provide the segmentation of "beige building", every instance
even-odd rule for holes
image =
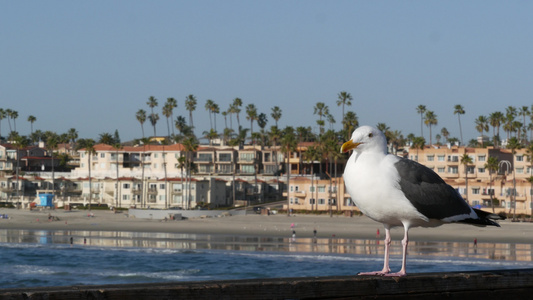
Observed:
[[[482,148],[469,148],[453,146],[455,147],[426,147],[421,150],[410,149],[409,158],[415,160],[433,170],[449,184],[458,190],[471,206],[479,207],[487,211],[492,211],[491,198],[495,199],[494,204],[496,213],[501,212],[514,213],[514,196],[516,196],[516,214],[531,214],[532,203],[531,198],[531,185],[528,180],[532,175],[531,161],[525,149],[519,149],[514,156],[509,149],[496,149],[492,147]],[[489,157],[496,157],[499,162],[497,172],[490,174],[485,165]],[[461,163],[461,158],[466,153],[471,159],[473,163],[465,165]],[[468,189],[465,181],[468,177]],[[513,178],[517,179],[513,185]]]

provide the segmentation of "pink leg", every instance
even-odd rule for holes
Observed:
[[[390,228],[387,226],[385,226],[385,236],[384,243],[385,247],[384,262],[384,266],[382,270],[380,271],[368,272],[364,272],[357,274],[360,275],[367,275],[373,276],[378,275],[382,276],[387,274],[390,273],[389,262],[390,245],[391,243]]]
[[[409,226],[404,224],[405,233],[402,242],[403,251],[402,262],[402,267],[400,271],[396,273],[390,273],[384,275],[386,276],[406,276],[406,258],[407,254],[408,238],[408,232]]]

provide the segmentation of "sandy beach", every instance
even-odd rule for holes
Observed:
[[[0,219],[0,229],[55,230],[123,231],[130,232],[192,233],[197,234],[219,234],[253,236],[290,237],[294,228],[298,237],[312,237],[315,229],[319,238],[330,237],[364,239],[375,239],[379,228],[381,235],[380,239],[384,237],[384,230],[381,224],[375,222],[364,216],[347,217],[343,216],[311,215],[297,215],[289,217],[285,215],[274,215],[266,216],[254,214],[211,218],[199,218],[183,220],[168,221],[144,219],[129,217],[127,212],[115,213],[108,211],[93,210],[94,217],[87,217],[87,211],[40,210],[33,210],[1,209],[0,214],[8,214],[8,219]],[[434,228],[414,228],[410,230],[410,240],[417,241],[450,241],[467,242],[472,241],[476,238],[478,242],[507,243],[531,243],[533,239],[533,223],[523,223],[506,221],[500,221],[501,227],[478,227],[460,224],[449,224]],[[393,228],[392,233],[393,240],[401,240],[403,236],[403,228]],[[49,221],[49,214],[57,219]]]

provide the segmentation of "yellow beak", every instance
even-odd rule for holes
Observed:
[[[346,142],[341,146],[341,150],[340,148],[341,153],[344,153],[354,149],[358,147],[361,143],[355,143],[351,140],[350,140]]]

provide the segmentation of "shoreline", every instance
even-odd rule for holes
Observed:
[[[254,214],[211,218],[196,218],[184,220],[168,221],[135,218],[129,217],[127,213],[114,213],[110,211],[93,210],[94,217],[87,217],[88,211],[34,210],[0,209],[0,214],[7,214],[9,219],[0,219],[0,230],[39,230],[56,231],[69,230],[171,233],[225,235],[271,237],[291,237],[294,229],[298,237],[313,237],[313,232],[316,228],[318,238],[327,238],[331,237],[353,239],[382,240],[385,232],[383,225],[363,216],[346,217],[342,216],[316,215],[297,215],[289,217],[285,215],[273,215],[267,216]],[[412,228],[409,232],[410,241],[467,242],[473,242],[475,238],[480,243],[506,243],[529,244],[533,242],[533,223],[510,222],[512,221],[499,221],[501,227],[479,227],[463,224],[448,224],[433,228]],[[393,241],[400,241],[403,237],[403,228],[392,228],[391,233]],[[59,219],[52,221],[48,220],[48,214]],[[378,239],[377,235],[378,228],[381,233]]]

